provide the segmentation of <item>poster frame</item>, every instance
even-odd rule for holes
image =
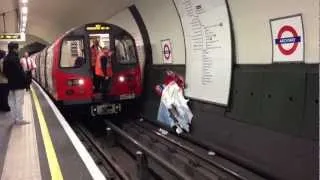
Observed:
[[[303,18],[302,13],[296,13],[298,14],[294,14],[286,16],[281,17],[273,18],[269,20],[269,24],[271,36],[272,50],[272,60],[271,64],[301,64],[305,63],[305,38]],[[273,39],[272,22],[274,21],[286,19],[292,18],[294,17],[300,17],[302,28],[302,33],[301,35],[304,42],[303,45],[303,51],[302,60],[292,61],[284,61],[278,62],[280,61],[274,61],[274,42],[273,44],[274,39]]]

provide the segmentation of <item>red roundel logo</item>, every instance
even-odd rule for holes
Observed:
[[[164,47],[164,53],[163,51],[165,59],[169,60],[168,59],[170,58],[171,52],[169,47],[168,44],[165,44]]]
[[[277,38],[275,41],[275,42],[278,46],[279,49],[282,54],[286,55],[290,55],[293,53],[294,53],[298,46],[301,41],[301,36],[298,35],[296,31],[292,26],[286,25],[280,29],[278,33]],[[289,37],[283,37],[285,33],[289,33],[292,35]],[[292,44],[291,47],[287,48],[284,47],[284,44]]]

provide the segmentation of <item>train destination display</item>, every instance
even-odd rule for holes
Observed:
[[[203,100],[222,105],[228,105],[230,87],[231,81],[232,61],[231,38],[231,34],[229,16],[226,3],[224,0],[174,0],[180,16],[185,37],[186,51],[186,80],[187,86],[185,90],[186,96],[196,99]]]

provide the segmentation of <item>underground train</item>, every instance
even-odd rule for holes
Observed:
[[[138,59],[137,51],[134,38],[126,31],[118,26],[106,23],[90,23],[68,31],[59,38],[51,45],[43,50],[31,56],[37,67],[33,75],[33,77],[40,85],[51,97],[58,104],[66,108],[75,107],[86,107],[94,115],[100,115],[117,114],[123,112],[124,110],[132,107],[134,101],[138,99],[142,92],[142,85],[141,70]],[[101,91],[95,91],[94,82],[94,70],[91,65],[91,61],[95,61],[92,57],[91,47],[95,41],[99,42],[100,47],[106,47],[110,49],[114,52],[111,56],[111,61],[113,74],[111,78],[108,91],[103,95]]]

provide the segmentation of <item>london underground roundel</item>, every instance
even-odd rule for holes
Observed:
[[[304,40],[303,36],[302,17],[300,16],[293,16],[289,17],[271,20],[272,37],[273,45],[273,62],[300,62],[304,60]]]

